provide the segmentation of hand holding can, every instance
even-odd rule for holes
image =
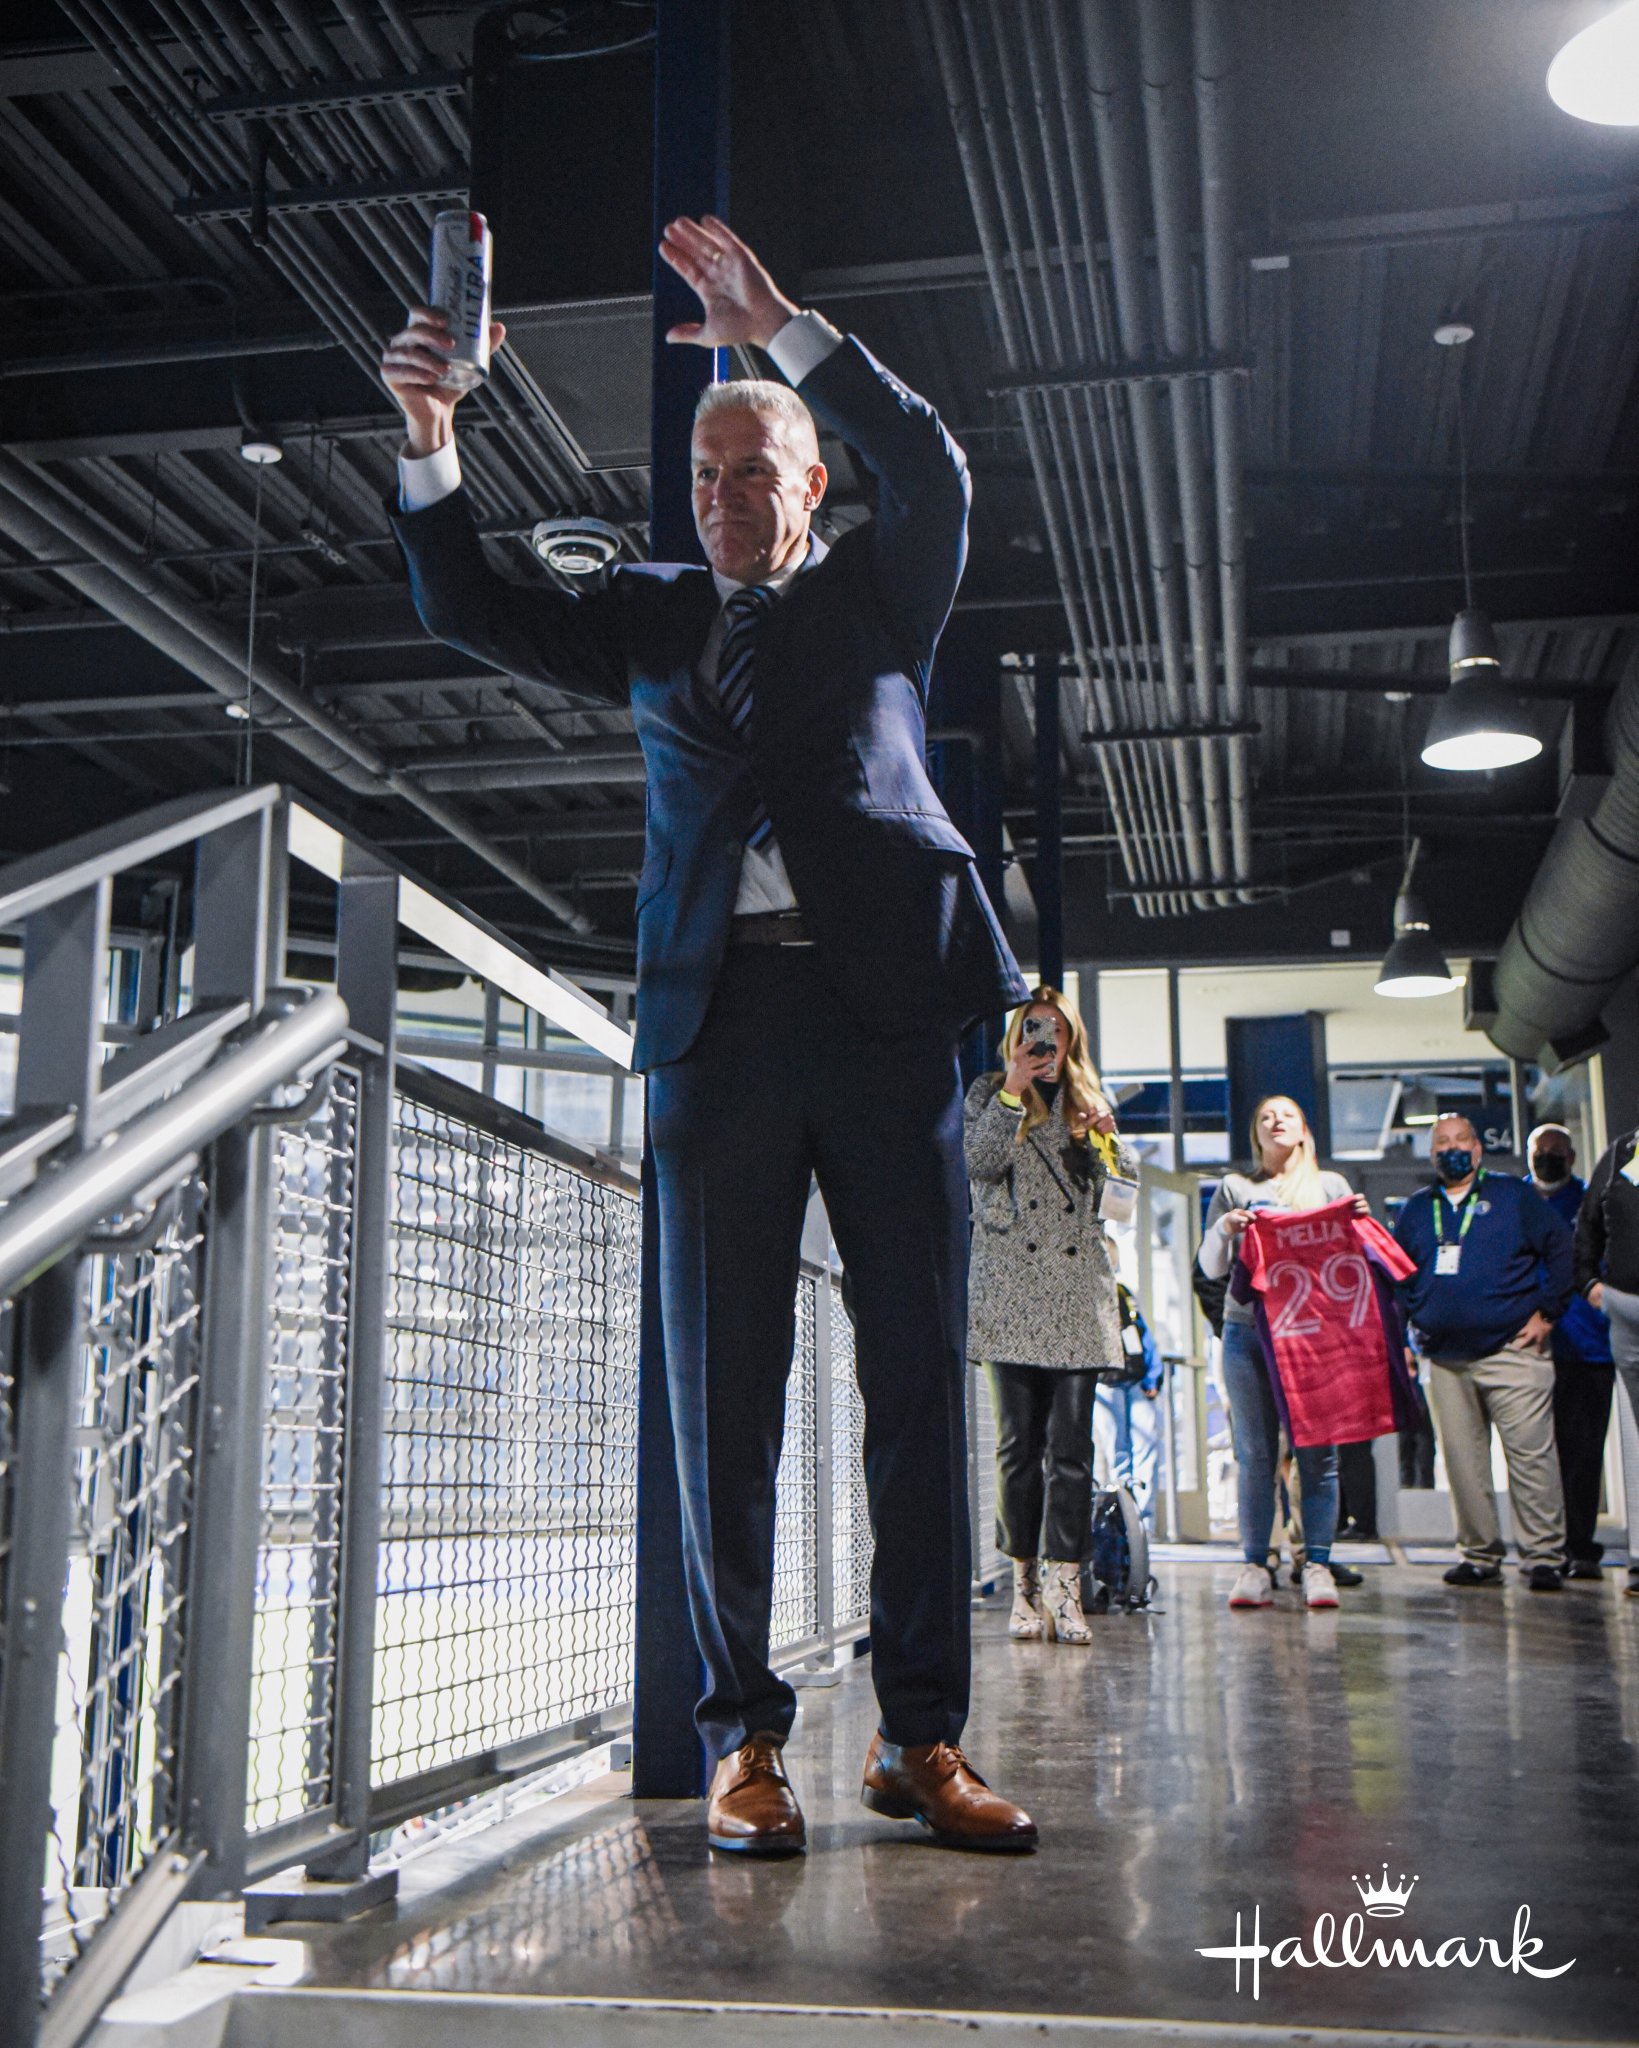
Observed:
[[[490,319],[490,271],[492,244],[483,216],[450,211],[436,217],[433,234],[429,305],[409,308],[407,323],[386,345],[381,364],[382,380],[406,417],[408,449],[415,456],[427,455],[451,440],[454,403],[487,375],[491,353],[504,340],[505,326]]]

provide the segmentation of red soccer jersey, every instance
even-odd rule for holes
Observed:
[[[1259,1329],[1287,1411],[1290,1437],[1296,1447],[1354,1442],[1392,1433],[1397,1426],[1391,1389],[1392,1350],[1401,1343],[1390,1284],[1415,1270],[1394,1239],[1372,1219],[1354,1214],[1351,1197],[1313,1210],[1258,1209],[1243,1238],[1242,1259],[1259,1313]]]

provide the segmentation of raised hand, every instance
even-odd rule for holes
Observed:
[[[406,417],[406,442],[413,456],[425,456],[451,440],[453,408],[463,394],[442,384],[455,340],[445,313],[425,306],[409,308],[407,325],[388,340],[381,360],[381,376],[388,390]],[[503,322],[491,322],[491,354],[500,347],[506,332]]]
[[[748,246],[719,218],[709,214],[697,221],[681,217],[666,225],[660,247],[661,257],[701,299],[703,319],[674,325],[667,333],[667,342],[712,347],[751,343],[764,348],[799,309],[774,284],[767,270]]]

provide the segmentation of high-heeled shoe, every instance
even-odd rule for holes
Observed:
[[[1023,1641],[1036,1641],[1043,1639],[1046,1629],[1046,1620],[1041,1603],[1038,1565],[1036,1559],[1013,1559],[1014,1590],[1008,1630],[1011,1639]]]
[[[1092,1640],[1092,1632],[1081,1605],[1080,1592],[1080,1564],[1073,1561],[1043,1560],[1042,1601],[1049,1639],[1068,1645],[1088,1645]]]

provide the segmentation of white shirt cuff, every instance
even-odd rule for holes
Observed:
[[[400,456],[398,463],[401,511],[414,512],[428,508],[452,494],[459,488],[462,480],[456,442],[452,439],[425,457]]]
[[[769,342],[767,352],[781,374],[794,386],[799,385],[812,371],[841,345],[843,336],[817,312],[804,310],[795,314]]]

